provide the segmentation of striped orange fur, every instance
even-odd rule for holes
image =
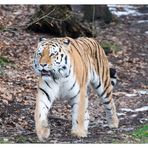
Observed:
[[[72,109],[72,134],[79,137],[86,137],[88,129],[89,121],[88,106],[88,102],[87,89],[89,84],[91,84],[100,98],[104,106],[108,123],[110,128],[117,127],[119,122],[116,113],[116,109],[112,95],[113,86],[116,82],[116,71],[109,67],[108,60],[103,49],[95,39],[91,38],[82,37],[77,39],[73,39],[69,37],[65,37],[63,38],[42,39],[38,44],[37,50],[35,54],[34,61],[34,68],[37,73],[40,77],[38,85],[38,91],[36,103],[35,116],[36,130],[39,140],[43,141],[47,139],[50,134],[50,129],[48,125],[48,121],[47,116],[52,104],[56,98],[65,99],[69,99],[71,103]]]

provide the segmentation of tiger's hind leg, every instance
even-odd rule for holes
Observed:
[[[108,83],[105,88],[104,86],[103,88],[103,84],[100,82],[98,82],[100,83],[95,85],[95,89],[97,93],[101,98],[106,114],[106,117],[108,124],[110,128],[117,128],[119,123],[119,121],[116,113],[116,109],[113,98],[112,97],[112,89],[113,89],[111,84],[109,81]]]
[[[112,94],[111,96],[106,98],[102,98],[102,100],[106,114],[106,118],[109,126],[111,128],[118,128],[119,122],[116,112],[116,108],[114,102],[113,98],[112,100]]]
[[[86,94],[86,90],[81,89],[77,95],[76,95],[72,98],[71,99],[72,115],[72,132],[71,130],[72,135],[79,137],[87,137],[87,134],[89,122],[89,116],[87,108],[88,108],[88,98]]]

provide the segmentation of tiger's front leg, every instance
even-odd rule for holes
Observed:
[[[48,122],[48,111],[50,110],[53,100],[52,101],[49,95],[49,94],[45,88],[41,88],[39,87],[38,89],[38,93],[36,101],[35,116],[34,115],[35,119],[35,126],[37,135],[40,141],[44,142],[49,136],[50,134],[50,128]]]
[[[88,126],[89,122],[89,116],[87,108],[88,106],[88,97],[86,95],[86,90],[84,89],[80,90],[79,89],[78,93],[71,98],[72,115],[72,132],[71,130],[72,135],[79,137],[87,137]]]

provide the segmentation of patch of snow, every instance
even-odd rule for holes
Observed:
[[[108,127],[108,124],[102,124],[102,127]]]
[[[121,119],[120,117],[120,121],[123,120],[124,120],[126,119],[122,117]]]
[[[122,94],[126,96],[129,97],[134,97],[138,95],[138,94],[141,95],[147,95],[148,94],[148,90],[147,89],[145,90],[135,90],[134,93],[131,94],[127,93]]]
[[[148,106],[146,106],[139,108],[135,109],[135,112],[148,111]]]
[[[138,95],[136,94],[125,94],[125,96],[129,97],[133,97]]]
[[[121,131],[128,131],[126,132],[131,131],[135,129],[132,127],[128,127],[130,128],[120,128]]]
[[[7,138],[3,138],[4,142],[8,142],[10,140]]]
[[[134,112],[134,110],[127,108],[122,108],[119,110],[123,111],[128,112]]]
[[[135,114],[131,115],[131,117],[136,117],[137,115],[138,114]]]
[[[142,13],[138,12],[137,8],[133,6],[129,5],[108,5],[109,9],[111,12],[119,17],[122,16],[130,15],[135,16],[148,15],[148,13]],[[120,11],[116,8],[121,8],[124,10]]]
[[[140,123],[144,123],[148,121],[148,119],[146,118],[141,118],[140,121]]]
[[[135,109],[136,110],[133,110],[129,108],[122,108],[119,110],[126,112],[134,112],[132,113],[137,112],[148,111],[148,106],[143,106],[143,107]]]
[[[123,116],[127,114],[124,113],[117,113],[118,116]]]
[[[143,95],[148,94],[148,90],[137,90],[138,94],[139,94]]]
[[[148,20],[139,20],[138,23],[148,23]]]
[[[138,53],[138,55],[142,56],[146,56],[146,54],[142,53]],[[148,33],[148,32],[147,31],[147,33]]]
[[[116,10],[118,6],[119,5],[113,5],[115,4],[111,5],[108,5],[109,10],[112,11],[116,11]]]

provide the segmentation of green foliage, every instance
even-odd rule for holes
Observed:
[[[16,143],[26,143],[28,139],[27,140],[27,136],[20,135],[15,137]]]
[[[132,136],[136,138],[140,139],[141,143],[148,143],[148,124],[146,125],[145,125],[139,128],[132,133]]]
[[[0,56],[0,66],[3,66],[9,63],[9,60],[6,58],[2,56]]]
[[[117,52],[121,50],[122,49],[118,46],[120,45],[117,45],[117,44],[110,41],[102,41],[100,44],[101,46],[104,50],[106,54],[112,53],[113,52]]]
[[[6,58],[2,56],[0,56],[0,75],[4,75],[4,66],[10,63],[10,61]]]
[[[0,144],[6,144],[10,143],[8,139],[6,138],[0,138]]]

